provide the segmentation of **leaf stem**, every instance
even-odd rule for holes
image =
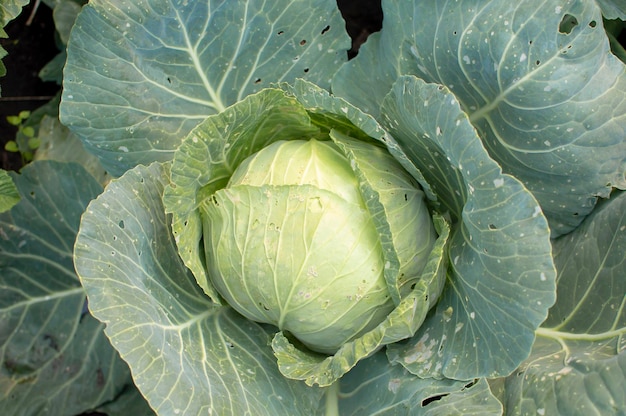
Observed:
[[[339,390],[339,379],[332,384],[326,388],[326,409],[325,416],[339,416],[339,408],[338,404]]]
[[[538,328],[536,331],[536,335],[548,338],[569,340],[592,341],[600,341],[623,335],[626,335],[626,328],[620,328],[616,330],[608,331],[596,334],[580,334],[568,332],[564,332],[548,328]]]

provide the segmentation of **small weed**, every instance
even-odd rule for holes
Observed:
[[[35,135],[35,129],[31,126],[25,125],[25,121],[30,117],[31,112],[26,110],[20,111],[18,115],[6,116],[7,122],[18,128],[18,132],[17,137],[21,136],[24,140],[19,142],[15,140],[8,141],[5,145],[5,150],[11,152],[19,152],[24,163],[31,161],[34,153],[40,144],[40,140]]]

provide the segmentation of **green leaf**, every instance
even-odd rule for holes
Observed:
[[[83,139],[89,150],[100,157],[104,166],[115,176],[138,164],[170,160],[174,151],[190,130],[209,115],[218,113],[248,95],[277,82],[290,82],[301,76],[328,88],[331,76],[346,59],[351,42],[344,29],[345,25],[335,3],[324,0],[305,1],[281,0],[272,1],[252,0],[169,1],[163,0],[124,1],[104,0],[87,4],[76,20],[69,43],[60,119]]]
[[[602,204],[573,232],[554,241],[555,262],[558,272],[558,298],[546,321],[537,332],[537,338],[531,355],[505,383],[506,406],[513,412],[524,414],[567,415],[621,415],[626,413],[626,395],[623,390],[626,380],[626,274],[626,192],[620,192]]]
[[[19,116],[13,115],[9,115],[11,116],[7,116],[6,119],[8,123],[14,126],[19,126],[20,124],[21,126],[22,120]]]
[[[485,380],[465,381],[422,379],[411,374],[402,367],[389,365],[383,352],[379,352],[370,358],[361,362],[349,373],[339,381],[339,408],[341,416],[380,415],[416,415],[431,416],[444,415],[448,416],[463,415],[502,415],[502,405],[492,394]]]
[[[0,169],[0,213],[10,210],[13,206],[19,202],[20,196],[16,187],[12,179],[9,175],[7,171]]]
[[[101,191],[100,185],[78,165],[46,161],[31,164],[25,167],[20,175],[12,175],[22,199],[10,212],[0,214],[0,408],[7,414],[73,415],[92,409],[107,401],[112,401],[123,389],[132,388],[132,380],[126,364],[121,360],[104,335],[103,325],[87,313],[85,294],[75,273],[72,258],[72,250],[81,214],[89,201]]]
[[[330,133],[331,130],[368,142],[374,140],[385,146],[389,152],[421,186],[427,197],[431,202],[435,203],[437,198],[432,191],[431,187],[422,174],[395,141],[373,117],[339,97],[332,95],[327,91],[305,80],[297,79],[293,85],[283,84],[279,86],[293,96],[306,108],[313,124]]]
[[[380,256],[378,233],[368,212],[357,205],[328,190],[309,185],[256,186],[236,185],[218,191],[202,203],[200,209],[204,218],[204,238],[208,269],[214,285],[229,303],[249,319],[272,324],[291,334],[313,350],[331,354],[356,335],[364,332],[385,318],[394,306],[388,295],[387,285],[382,276],[386,261]],[[356,285],[352,279],[359,279]]]
[[[500,168],[488,155],[466,115],[462,112],[454,95],[446,87],[426,83],[413,76],[400,77],[382,103],[383,123],[409,157],[421,171],[452,219],[452,230],[449,251],[450,264],[447,283],[437,305],[435,313],[428,317],[416,334],[407,344],[388,346],[390,359],[405,366],[417,375],[463,379],[509,374],[526,358],[532,346],[536,329],[547,315],[548,308],[555,302],[555,275],[547,223],[536,201],[518,180],[501,172]]]
[[[39,147],[40,143],[41,143],[39,138],[31,138],[28,142],[28,147],[33,150],[35,150]]]
[[[244,318],[228,307],[220,307],[207,298],[177,254],[177,248],[170,230],[169,216],[164,213],[162,195],[169,178],[169,167],[155,163],[148,167],[138,166],[108,185],[104,193],[90,204],[83,218],[75,249],[75,264],[88,296],[93,315],[107,324],[106,332],[112,343],[132,368],[135,382],[152,407],[159,414],[207,415],[207,410],[220,415],[274,415],[278,414],[301,415],[315,413],[323,391],[283,378],[278,371],[269,343],[270,335],[263,327]]]
[[[29,4],[30,0],[3,0],[0,4],[0,27],[4,28],[9,22],[15,18],[22,12],[22,8],[28,4]]]
[[[295,99],[288,97],[280,90],[267,89],[246,98],[222,113],[209,117],[189,134],[176,153],[172,166],[171,186],[165,191],[164,202],[167,212],[173,214],[172,227],[181,258],[193,273],[199,284],[214,301],[219,302],[219,297],[207,278],[202,239],[202,223],[200,214],[197,209],[200,202],[217,190],[225,186],[234,170],[245,158],[275,141],[312,137],[318,134],[319,129],[311,125],[310,120],[304,109]]]
[[[21,127],[16,134],[15,139],[22,153],[30,153],[30,150],[28,146],[28,141],[32,137],[38,136],[41,123],[45,116],[49,116],[54,118],[58,118],[58,108],[60,100],[60,93],[59,93],[45,104],[35,110],[22,122]],[[32,133],[31,137],[24,134],[24,128],[28,134],[28,132]],[[31,154],[31,160],[32,158],[32,152]]]
[[[11,140],[5,143],[4,149],[9,152],[19,152],[19,148],[17,143],[15,141]]]
[[[53,117],[48,115],[44,115],[40,122],[38,136],[40,143],[34,156],[34,160],[55,160],[65,162],[73,162],[81,164],[100,184],[104,185],[110,178],[95,156],[87,152],[79,138],[70,132],[69,129],[61,124],[57,117]]]
[[[369,37],[356,58],[345,65],[333,79],[333,92],[378,118],[382,115],[379,104],[399,75],[414,75],[427,81],[445,85],[452,91],[478,132],[487,150],[506,172],[520,179],[539,201],[555,236],[571,231],[591,212],[599,196],[607,197],[613,187],[625,188],[626,144],[623,126],[626,121],[626,67],[610,52],[599,9],[593,1],[579,0],[564,3],[558,0],[489,1],[465,0],[434,7],[430,2],[387,2],[383,4],[385,24],[381,33]],[[568,31],[562,21],[570,21]]]
[[[626,282],[623,278],[626,274],[626,260],[623,255],[626,251],[626,192],[616,192],[609,201],[604,201],[582,225],[572,233],[553,241],[555,263],[558,272],[557,279],[558,300],[550,310],[549,317],[542,326],[556,330],[568,332],[601,333],[621,328],[626,332],[626,306],[624,296],[626,292]]]
[[[281,373],[290,378],[304,381],[309,385],[329,386],[353,368],[361,360],[379,350],[381,346],[400,341],[410,337],[415,333],[424,320],[428,311],[439,295],[446,275],[447,258],[445,254],[449,235],[449,225],[440,217],[434,218],[439,237],[434,246],[422,275],[413,288],[387,316],[378,326],[352,341],[346,343],[332,356],[320,355],[294,346],[283,333],[277,333],[272,342],[273,347]]]
[[[34,138],[35,132],[33,127],[28,126],[23,128],[22,129],[22,134],[28,138],[29,138],[29,148],[33,149],[32,148],[30,145],[31,140]]]
[[[111,402],[106,403],[94,410],[94,413],[103,413],[107,416],[126,416],[130,415],[137,416],[154,416],[155,413],[149,406],[145,398],[141,394],[137,388],[130,388],[125,390]]]
[[[51,60],[39,71],[38,75],[41,80],[45,82],[52,81],[50,82],[55,82],[60,85],[62,84],[63,76],[63,70],[66,62],[67,56],[65,48],[64,50],[60,52]]]
[[[62,0],[57,3],[53,9],[53,18],[56,29],[61,41],[65,45],[67,45],[70,35],[71,30],[78,15],[81,10],[82,6],[75,1],[71,0]]]
[[[598,4],[602,11],[603,16],[607,19],[617,19],[626,20],[626,4],[625,4],[619,0],[595,0]]]
[[[424,201],[424,193],[408,173],[398,168],[399,164],[384,148],[374,145],[373,140],[361,141],[341,133],[334,129],[329,132],[331,138],[342,150],[347,157],[359,181],[361,194],[378,232],[385,263],[384,273],[390,295],[396,305],[411,289],[412,284],[419,279],[437,236],[429,210]],[[441,292],[437,292],[430,300],[433,304]]]

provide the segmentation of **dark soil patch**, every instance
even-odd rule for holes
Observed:
[[[23,110],[34,110],[49,101],[60,88],[55,82],[43,82],[38,76],[39,71],[59,52],[55,42],[55,27],[53,22],[51,9],[41,3],[28,26],[27,24],[35,1],[30,3],[14,21],[10,22],[5,28],[9,38],[0,39],[0,44],[9,53],[2,60],[7,70],[6,76],[0,79],[1,90],[0,105],[0,134],[1,168],[8,170],[18,170],[22,165],[21,156],[17,153],[5,152],[4,147],[7,141],[14,140],[17,128],[7,122],[6,117],[12,115],[16,115]]]
[[[346,23],[346,31],[352,39],[352,47],[348,54],[349,58],[355,57],[360,46],[367,38],[372,33],[379,31],[382,26],[383,14],[381,4],[381,0],[337,0],[338,6]]]

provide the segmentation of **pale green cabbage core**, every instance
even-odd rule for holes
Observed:
[[[348,160],[331,141],[305,140],[280,141],[273,143],[245,160],[236,170],[231,177],[228,186],[241,185],[261,186],[266,185],[312,185],[330,191],[351,203],[364,207],[357,179],[351,168]]]
[[[226,187],[216,192],[202,203],[205,248],[209,275],[215,288],[233,308],[251,320],[272,324],[291,334],[312,350],[332,354],[345,343],[358,337],[380,324],[395,306],[384,273],[386,264],[378,232],[361,194],[358,180],[348,158],[330,141],[295,140],[276,142],[249,157],[237,168]]]

